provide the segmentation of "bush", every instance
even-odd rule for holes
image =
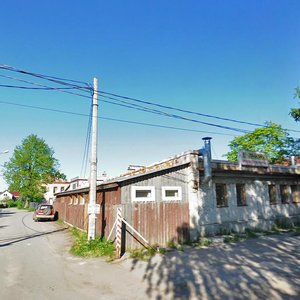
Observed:
[[[6,201],[7,207],[17,207],[17,201],[13,200],[8,200]]]
[[[24,207],[24,202],[20,199],[19,199],[16,201],[17,205],[18,210],[19,209],[23,209]]]

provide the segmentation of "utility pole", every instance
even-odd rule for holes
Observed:
[[[91,153],[90,176],[90,193],[89,208],[88,215],[89,213],[88,234],[88,240],[95,240],[96,222],[96,196],[97,174],[97,134],[98,112],[98,80],[94,77],[93,83],[94,89],[93,93],[92,116],[92,138]]]

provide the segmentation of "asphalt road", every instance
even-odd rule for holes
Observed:
[[[127,259],[112,263],[106,263],[104,259],[84,259],[72,257],[68,251],[71,244],[71,238],[68,231],[54,222],[32,222],[32,213],[13,209],[3,209],[0,213],[0,299],[14,300],[41,299],[151,299],[161,300],[166,299],[272,299],[278,300],[285,299],[300,299],[300,236],[293,236],[289,234],[262,237],[234,244],[224,244],[220,246],[200,250],[187,247],[184,252],[176,251],[169,252],[163,256],[158,255],[145,262]]]
[[[72,299],[144,299],[148,296],[144,293],[136,293],[136,286],[137,280],[135,276],[118,264],[107,264],[104,259],[84,259],[73,257],[67,252],[72,241],[68,231],[54,222],[32,222],[32,212],[21,211],[14,209],[3,209],[0,213],[0,299],[17,300]],[[143,290],[147,290],[144,285]]]

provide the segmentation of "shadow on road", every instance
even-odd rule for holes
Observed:
[[[0,210],[0,218],[3,217],[8,217],[15,214],[15,212],[6,212],[2,210]]]
[[[140,269],[141,262],[133,260],[131,266],[132,271],[139,268],[142,272],[143,281],[147,282],[147,295],[152,299],[264,299],[300,299],[300,254],[299,250],[300,236],[284,235],[263,237],[238,243],[205,249],[188,248],[185,252],[173,251],[159,258],[153,257]]]
[[[67,230],[67,228],[61,228],[61,229],[45,232],[41,232],[28,235],[24,236],[17,237],[4,239],[0,240],[0,248],[3,247],[11,245],[22,241],[38,237],[46,235],[50,235],[55,233]]]

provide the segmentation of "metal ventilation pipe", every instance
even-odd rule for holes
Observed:
[[[295,160],[295,156],[293,156],[295,155],[291,156],[291,165],[294,166],[296,165]]]
[[[206,183],[210,180],[212,176],[211,157],[211,144],[210,140],[213,139],[210,137],[205,137],[201,139],[204,141],[204,148],[200,149],[199,151],[199,155],[203,156],[204,177],[204,182],[206,182]]]

